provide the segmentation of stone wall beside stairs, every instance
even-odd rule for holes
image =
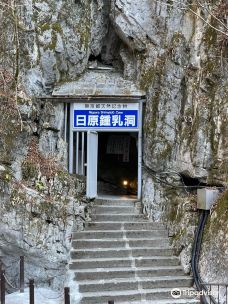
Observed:
[[[180,188],[183,184],[180,180],[169,177],[169,185],[163,182],[166,180],[159,181],[147,172],[144,172],[143,189],[143,213],[156,222],[163,222],[167,228],[169,233],[170,239],[176,253],[180,258],[181,263],[186,273],[191,273],[191,263],[193,243],[197,226],[199,221],[199,210],[197,210],[197,199],[196,190],[192,190]],[[212,209],[205,228],[201,251],[199,266],[200,273],[202,278],[205,283],[216,283],[227,284],[228,280],[227,255],[227,242],[228,233],[227,229],[228,211],[227,191],[221,193],[219,198]],[[222,299],[222,291],[220,296]]]
[[[143,212],[154,221],[162,221],[167,227],[171,241],[175,249],[176,254],[180,256],[182,266],[183,266],[186,273],[189,273],[191,269],[191,265],[192,249],[196,227],[198,223],[199,215],[196,211],[196,193],[187,193],[182,189],[176,188],[172,186],[169,186],[158,181],[147,173],[144,174],[143,189]],[[181,186],[180,182],[177,186]]]
[[[197,225],[199,216],[195,211],[196,203],[195,191],[185,191],[179,173],[206,185],[213,186],[219,185],[227,187],[227,174],[228,170],[227,151],[227,77],[228,73],[227,56],[227,47],[223,48],[219,43],[220,39],[226,39],[218,30],[227,12],[224,8],[224,1],[204,1],[204,8],[199,2],[179,1],[153,1],[123,0],[121,1],[112,1],[111,15],[114,28],[125,44],[120,52],[124,65],[124,74],[134,80],[147,92],[145,105],[143,129],[144,135],[143,160],[144,164],[143,189],[143,208],[146,215],[155,221],[161,221],[166,224],[174,245],[186,272],[190,272],[190,264],[194,232]],[[203,245],[202,272],[204,280],[212,279],[220,282],[220,268],[226,261],[223,253],[224,247],[219,240],[212,246],[217,238],[226,235],[227,216],[222,225],[217,229],[208,228],[209,233],[205,239],[209,243]],[[215,256],[211,260],[211,266],[207,260],[205,247],[209,249],[209,257]],[[204,15],[205,21],[196,15]],[[217,13],[218,19],[214,20],[213,15]],[[209,25],[213,21],[214,29]],[[185,9],[180,9],[181,4]]]
[[[50,286],[56,289],[62,289],[64,282],[71,244],[71,231],[75,223],[75,229],[81,230],[89,215],[89,202],[85,197],[85,178],[74,175],[69,175],[66,168],[67,160],[67,143],[63,140],[64,114],[64,104],[25,99],[18,106],[23,123],[21,130],[17,109],[7,100],[0,99],[0,115],[1,119],[0,134],[0,215],[0,255],[8,276],[13,283],[18,286],[19,267],[18,263],[20,254],[25,256],[25,279],[34,278],[36,283],[40,286]]]

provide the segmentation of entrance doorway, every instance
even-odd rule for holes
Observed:
[[[86,196],[91,199],[103,196],[111,196],[141,199],[142,177],[142,103],[138,102],[127,103],[121,102],[116,102],[110,103],[104,102],[84,103],[74,103],[70,105],[69,154],[69,172],[86,176]]]
[[[138,187],[138,132],[99,132],[98,135],[98,186],[98,196],[103,196],[107,195],[114,196],[131,196],[132,198],[137,197]]]

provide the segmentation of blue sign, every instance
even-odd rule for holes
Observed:
[[[120,128],[127,129],[138,128],[138,110],[98,110],[74,110],[74,128],[89,128],[93,129],[100,128],[109,128],[116,129]]]

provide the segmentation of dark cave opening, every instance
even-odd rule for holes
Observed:
[[[180,174],[180,175],[182,179],[182,181],[184,184],[186,186],[193,189],[193,190],[200,186],[206,186],[207,184],[203,182],[201,182],[199,178],[190,177],[190,176],[184,174]]]
[[[88,60],[90,67],[95,69],[100,67],[105,68],[105,66],[109,67],[114,68],[119,71],[123,71],[124,65],[120,53],[120,51],[123,46],[123,42],[117,33],[114,27],[110,16],[111,12],[111,1],[105,1],[103,7],[104,20],[104,24],[106,31],[101,41],[100,49],[97,48],[91,49],[91,53]]]
[[[114,132],[100,132],[99,137],[98,180],[98,194],[123,195],[136,195],[137,193],[138,160],[137,139],[137,133],[131,132],[120,132],[122,133]]]
[[[101,54],[99,54],[96,56],[93,54],[92,53],[89,57],[88,61],[90,62],[97,61],[101,63],[102,63],[102,59]]]
[[[188,191],[194,191],[198,189],[199,188],[210,187],[214,187],[222,189],[225,187],[221,184],[215,183],[208,183],[203,181],[199,178],[193,177],[191,177],[185,174],[181,173],[180,174],[181,178],[183,183],[186,187]]]

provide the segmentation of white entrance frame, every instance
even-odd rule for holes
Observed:
[[[87,175],[86,177],[87,181],[86,190],[86,194],[88,198],[92,199],[97,197],[97,182],[98,164],[98,132],[89,130],[87,134],[87,141],[88,139],[87,146]]]
[[[138,127],[138,129],[136,130],[131,130],[131,132],[137,132],[138,134],[138,183],[137,196],[138,200],[141,200],[142,196],[142,164],[143,152],[142,148],[143,142],[142,143],[143,133],[143,106],[144,100],[130,101],[127,100],[123,101],[121,99],[120,103],[138,103],[139,105]],[[74,132],[82,131],[83,132],[90,132],[90,131],[83,129],[84,128],[75,130],[73,127],[74,115],[74,104],[78,102],[76,102],[70,104],[70,119],[69,150],[69,174],[73,174],[73,138]],[[112,132],[109,130],[97,130],[97,129],[93,131],[96,131],[97,133],[102,132]],[[120,130],[116,129],[115,132],[127,132],[127,130]],[[88,102],[91,103],[91,101]]]
[[[68,150],[69,149],[68,153],[69,155],[68,157],[69,171],[70,174],[73,174],[73,107],[71,103],[70,105],[70,122],[69,127],[70,125],[69,138],[69,146]]]
[[[143,138],[143,101],[140,101],[139,104],[139,123],[138,140],[138,188],[137,195],[139,200],[143,199],[142,198],[142,162],[143,156],[142,152]]]

